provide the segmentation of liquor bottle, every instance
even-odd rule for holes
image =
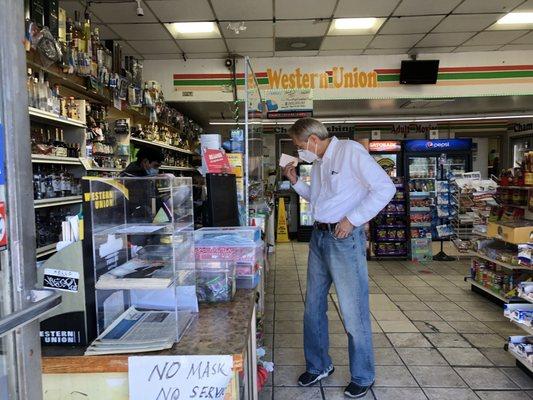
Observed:
[[[41,70],[38,75],[38,85],[37,89],[38,95],[38,108],[42,110],[46,110],[47,108],[47,92],[45,84],[44,76],[44,72]]]
[[[52,189],[54,194],[53,197],[61,197],[62,195],[61,182],[61,175],[53,168],[50,175],[52,183]]]
[[[28,101],[28,106],[30,107],[34,107],[34,85],[32,69],[28,67],[27,72],[27,81]]]
[[[73,46],[78,52],[83,53],[85,52],[85,44],[82,39],[83,39],[83,35],[81,26],[79,18],[79,14],[78,11],[75,11],[74,14],[73,38]]]
[[[60,184],[61,194],[62,198],[70,195],[70,178],[68,172],[62,167],[59,174],[60,180]]]
[[[85,18],[83,26],[83,37],[85,49],[85,53],[87,53],[89,58],[92,58],[92,53],[93,53],[92,49],[91,30],[91,24],[89,11],[85,13]]]
[[[43,198],[42,196],[43,194],[41,190],[41,178],[40,167],[38,167],[37,171],[34,171],[33,179],[34,195],[34,199],[39,200]]]

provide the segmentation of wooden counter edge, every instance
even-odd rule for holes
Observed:
[[[63,374],[108,373],[128,373],[128,359],[130,355],[104,355],[102,356],[76,356],[54,357],[42,357],[42,374]],[[244,358],[242,354],[233,355],[233,371],[238,372],[243,371],[244,365]]]

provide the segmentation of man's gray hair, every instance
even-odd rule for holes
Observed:
[[[322,140],[329,138],[329,133],[324,125],[319,121],[313,118],[303,118],[298,120],[289,128],[288,133],[291,136],[293,136],[300,140],[306,141],[311,135],[315,135]]]

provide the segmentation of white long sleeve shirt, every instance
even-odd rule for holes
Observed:
[[[367,222],[375,216],[390,202],[396,191],[395,186],[385,171],[377,163],[361,144],[351,140],[339,140],[333,136],[323,158],[314,162],[311,171],[311,185],[307,184],[300,179],[292,186],[296,192],[310,203],[315,221],[323,223],[337,223],[345,217],[355,226],[360,226]]]

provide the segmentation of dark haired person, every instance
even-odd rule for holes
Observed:
[[[141,177],[154,176],[159,174],[159,169],[164,159],[162,152],[158,149],[147,147],[143,147],[137,152],[136,161],[131,162],[121,174],[122,177]]]
[[[388,175],[359,143],[351,140],[339,140],[335,137],[330,137],[326,128],[321,122],[311,118],[299,119],[287,132],[298,149],[299,158],[312,164],[310,186],[299,178],[293,165],[285,166],[284,171],[296,192],[310,203],[315,221],[309,251],[306,298],[304,316],[304,350],[306,361],[306,372],[299,377],[298,383],[302,386],[309,386],[334,373],[334,367],[328,351],[329,344],[327,312],[327,296],[332,282],[335,287],[348,339],[351,379],[344,392],[349,398],[360,398],[365,396],[375,380],[369,300],[368,279],[364,225],[389,203],[397,190]]]

